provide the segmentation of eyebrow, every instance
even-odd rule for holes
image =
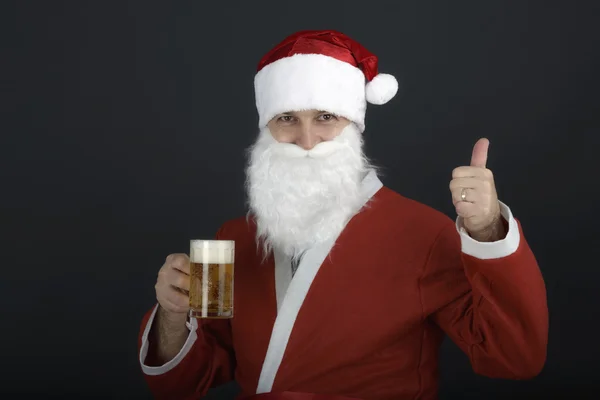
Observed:
[[[340,115],[336,113],[331,111],[325,110],[319,110],[318,113],[323,113],[330,114],[335,116],[339,116]]]
[[[282,116],[292,116],[296,117],[298,116],[298,112],[294,111],[291,111],[287,112],[283,112],[277,115]],[[333,112],[325,110],[316,110],[317,114],[321,114],[324,113],[333,115],[337,117],[339,116],[339,115]]]

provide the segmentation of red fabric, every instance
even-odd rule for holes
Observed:
[[[317,394],[308,393],[288,392],[282,392],[278,393],[267,393],[254,395],[246,397],[239,397],[238,400],[361,400],[359,399],[342,396],[335,395]]]
[[[359,68],[363,71],[367,82],[370,82],[378,73],[378,61],[377,57],[366,49],[366,48],[343,33],[332,30],[305,30],[293,34],[287,37],[266,54],[260,61],[257,68],[257,72],[269,64],[283,58],[298,54],[320,54],[329,56],[352,65]]]
[[[462,253],[459,235],[453,221],[444,214],[404,197],[384,187],[374,197],[370,206],[352,219],[318,272],[298,315],[272,389],[273,393],[291,392],[328,394],[367,400],[437,399],[438,386],[438,353],[444,334],[448,335],[468,356],[476,373],[495,378],[526,379],[539,373],[545,362],[548,330],[548,314],[544,281],[533,254],[525,239],[520,223],[521,240],[516,253],[500,259],[481,260]],[[272,257],[262,264],[254,241],[255,229],[241,218],[224,224],[219,237],[236,241],[235,316],[232,320],[203,323],[199,339],[181,363],[171,371],[159,376],[145,376],[156,398],[184,399],[199,398],[210,388],[235,378],[242,390],[241,397],[254,395],[276,316],[274,265]]]

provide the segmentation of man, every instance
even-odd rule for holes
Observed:
[[[458,216],[456,222],[437,211],[385,188],[362,150],[366,103],[384,104],[394,97],[399,87],[394,77],[377,72],[377,58],[344,34],[333,31],[303,31],[286,38],[261,60],[255,82],[260,135],[249,151],[247,174],[249,216],[225,222],[215,237],[236,241],[235,316],[232,320],[188,320],[189,260],[184,254],[170,254],[159,272],[156,287],[157,303],[142,319],[139,341],[140,362],[146,380],[157,398],[182,399],[200,398],[208,389],[236,379],[242,390],[240,397],[283,399],[429,399],[437,398],[438,350],[445,333],[469,356],[475,372],[489,377],[523,379],[537,375],[545,363],[548,323],[545,287],[538,265],[510,208],[498,200],[491,171],[486,168],[488,141],[484,138],[475,144],[470,165],[454,169],[449,187]]]

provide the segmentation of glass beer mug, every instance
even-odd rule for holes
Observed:
[[[234,264],[235,242],[224,240],[190,240],[190,280],[189,301],[191,318],[233,318],[234,272]]]

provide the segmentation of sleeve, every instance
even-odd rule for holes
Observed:
[[[198,319],[192,318],[188,324],[189,334],[181,350],[173,359],[162,365],[157,365],[153,361],[150,341],[151,337],[150,333],[158,307],[158,303],[143,316],[138,337],[138,350],[139,362],[145,379],[155,399],[186,399],[199,398],[205,395],[209,389],[234,380],[235,360],[232,339],[230,320],[208,319]]]
[[[478,242],[469,235],[464,227],[463,218],[458,217],[456,221],[456,227],[460,235],[461,245],[461,249],[463,253],[482,260],[503,258],[516,252],[519,247],[521,237],[521,233],[516,220],[513,216],[512,212],[508,206],[502,202],[499,202],[501,212],[507,233],[504,239],[494,242]]]
[[[460,229],[460,220],[456,225],[451,222],[440,231],[432,247],[420,283],[424,316],[437,324],[467,355],[475,372],[491,378],[526,379],[537,376],[545,364],[548,338],[548,312],[545,283],[533,253],[525,240],[520,222],[514,219],[508,207],[502,203],[502,214],[508,227],[506,238],[496,242],[486,243],[476,242]]]

